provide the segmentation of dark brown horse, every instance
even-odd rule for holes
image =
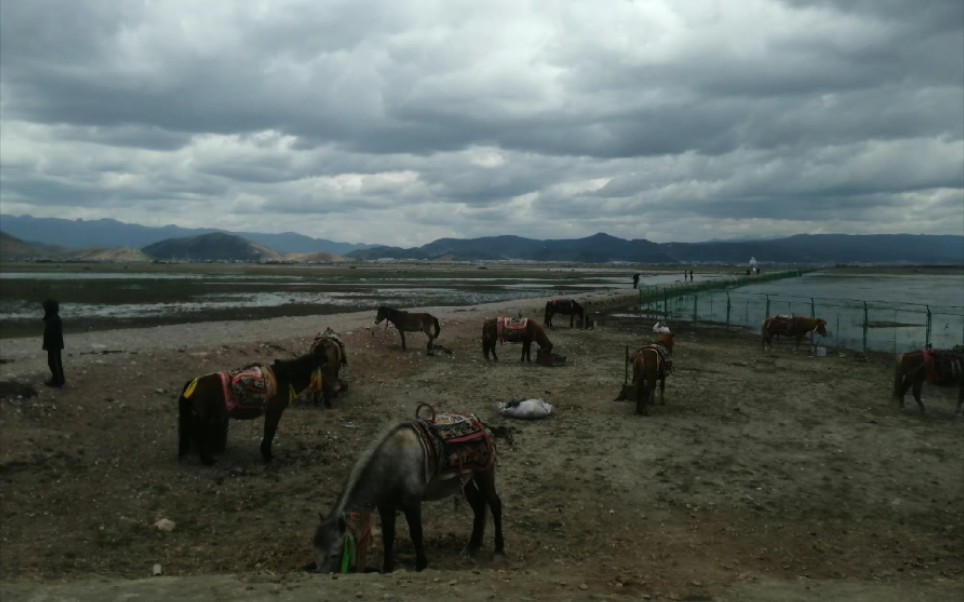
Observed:
[[[634,399],[636,403],[636,415],[648,415],[648,405],[653,402],[657,381],[660,388],[660,405],[665,404],[665,380],[672,368],[672,354],[674,339],[674,334],[669,331],[658,334],[656,341],[639,349],[629,358],[633,368],[633,379],[631,384],[624,384],[616,400]]]
[[[921,412],[926,412],[921,399],[921,392],[924,381],[940,386],[958,386],[959,390],[956,412],[961,414],[964,403],[964,354],[949,350],[924,349],[897,355],[894,384],[894,396],[900,408],[904,408],[904,397],[908,389],[912,387],[913,396]]]
[[[485,359],[489,359],[490,352],[493,360],[498,361],[495,349],[496,342],[522,343],[522,353],[520,361],[531,361],[531,345],[534,340],[540,347],[539,354],[551,354],[553,345],[547,336],[544,329],[534,320],[523,318],[498,317],[489,319],[484,322],[482,332],[482,348]]]
[[[547,327],[552,328],[552,318],[554,314],[568,315],[570,318],[570,329],[574,324],[574,319],[578,316],[581,328],[586,326],[584,308],[579,303],[572,299],[552,299],[546,303],[545,311],[544,322]]]
[[[799,348],[800,343],[807,334],[818,334],[822,336],[828,336],[825,320],[818,318],[812,318],[797,316],[776,315],[767,318],[762,324],[762,345],[764,350],[771,347],[771,342],[775,336],[791,337],[795,339],[795,348]]]
[[[343,340],[329,327],[324,332],[316,335],[310,349],[309,353],[320,355],[323,363],[321,368],[322,380],[321,390],[314,394],[314,401],[317,405],[322,397],[326,407],[330,408],[332,399],[349,388],[347,384],[341,381],[339,376],[341,367],[348,365]]]
[[[384,320],[391,322],[400,333],[402,348],[406,350],[405,332],[423,332],[428,338],[427,350],[430,354],[434,340],[439,336],[440,328],[439,320],[429,313],[411,313],[384,306],[380,306],[377,311],[375,323],[379,324]]]
[[[186,383],[178,400],[179,424],[179,459],[189,451],[192,443],[196,444],[202,464],[209,465],[214,463],[213,453],[223,451],[226,445],[229,419],[251,420],[264,415],[264,433],[260,448],[264,462],[272,459],[272,443],[280,418],[292,399],[305,390],[317,391],[321,378],[321,359],[319,355],[309,354],[292,360],[277,360],[269,367],[253,364],[231,372],[213,373],[198,377]]]

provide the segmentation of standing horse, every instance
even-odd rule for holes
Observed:
[[[384,320],[391,322],[400,333],[402,348],[406,350],[405,332],[412,332],[423,331],[428,337],[427,350],[430,354],[435,339],[440,335],[440,325],[438,319],[427,313],[411,313],[384,306],[380,306],[377,311],[375,325],[379,324]]]
[[[482,332],[482,348],[485,359],[489,359],[490,352],[493,360],[498,361],[495,349],[496,341],[516,343],[522,342],[522,353],[520,361],[531,361],[531,344],[534,340],[540,346],[539,354],[551,354],[553,346],[542,327],[534,320],[523,318],[498,317],[489,319],[484,322]]]
[[[674,334],[667,329],[658,333],[657,341],[639,349],[631,356],[630,361],[633,366],[633,377],[632,384],[624,384],[616,400],[620,401],[632,398],[636,400],[636,415],[648,415],[648,405],[653,402],[657,381],[660,388],[660,405],[665,404],[665,378],[672,370],[672,353],[674,341]]]
[[[331,399],[335,397],[340,393],[347,391],[348,386],[340,380],[339,375],[342,366],[347,366],[347,358],[342,340],[330,327],[323,332],[316,335],[308,353],[320,355],[322,362],[321,372],[322,376],[322,385],[321,390],[315,393],[313,401],[317,404],[322,396],[326,407],[331,408]]]
[[[376,439],[372,447],[359,458],[333,508],[316,529],[313,542],[318,562],[305,568],[314,572],[350,572],[360,568],[360,557],[371,541],[372,513],[377,510],[380,518],[383,540],[383,573],[394,570],[394,550],[396,511],[404,512],[416,554],[415,569],[420,572],[429,564],[424,550],[421,506],[423,501],[439,500],[463,491],[474,513],[473,529],[466,551],[475,554],[482,546],[486,519],[486,506],[490,507],[495,527],[495,557],[500,558],[504,553],[502,522],[502,504],[495,487],[495,447],[491,431],[472,414],[432,414],[429,419],[420,418],[416,410],[416,420],[395,425]]]
[[[964,355],[955,351],[945,350],[934,350],[929,348],[897,355],[894,384],[894,397],[898,402],[900,409],[904,408],[904,397],[908,389],[912,386],[913,396],[922,414],[926,411],[921,399],[921,389],[925,380],[939,386],[949,386],[958,385],[959,391],[956,413],[961,413],[964,405]]]
[[[573,299],[552,299],[546,303],[544,322],[547,327],[552,328],[552,316],[555,314],[570,315],[570,328],[573,327],[575,316],[579,317],[581,328],[586,326],[584,308]]]
[[[775,315],[767,318],[762,324],[762,344],[764,351],[771,346],[772,339],[776,336],[795,337],[795,349],[799,348],[800,343],[806,335],[815,333],[824,336],[828,336],[826,328],[826,321],[820,318],[811,318],[796,316]]]
[[[229,419],[249,420],[264,415],[264,433],[260,448],[265,463],[272,459],[272,443],[280,418],[292,399],[305,390],[317,391],[321,386],[320,356],[310,354],[291,360],[275,360],[271,367],[253,364],[231,372],[219,372],[197,377],[185,384],[178,400],[179,426],[179,458],[189,452],[193,440],[196,445],[203,465],[214,464],[213,452],[223,452],[226,445]]]

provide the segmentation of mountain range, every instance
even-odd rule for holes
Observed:
[[[770,240],[742,241],[716,241],[696,243],[656,243],[642,239],[626,240],[602,233],[583,238],[541,240],[509,235],[464,239],[443,238],[418,247],[406,248],[332,242],[292,233],[280,234],[231,233],[219,230],[147,227],[108,220],[89,221],[0,216],[0,259],[33,258],[91,260],[296,261],[377,260],[385,259],[406,260],[575,262],[579,263],[708,264],[746,265],[752,257],[762,264],[822,264],[845,263],[903,265],[964,265],[964,236],[891,234],[887,235],[800,235]]]

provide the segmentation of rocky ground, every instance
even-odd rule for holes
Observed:
[[[641,418],[628,403],[612,402],[624,379],[624,351],[648,341],[653,320],[630,317],[632,290],[587,295],[595,329],[570,329],[559,316],[550,336],[567,365],[553,368],[519,364],[519,346],[500,346],[498,364],[483,360],[479,338],[483,318],[519,312],[539,318],[545,299],[456,308],[426,308],[442,320],[440,343],[452,352],[426,356],[423,335],[408,335],[409,350],[402,351],[396,330],[373,326],[374,311],[331,316],[67,334],[67,387],[60,391],[41,386],[47,371],[38,338],[2,341],[0,381],[34,387],[38,395],[18,398],[7,385],[0,406],[0,593],[4,600],[238,599],[511,600],[960,600],[964,592],[964,421],[953,413],[955,392],[925,386],[926,416],[891,402],[893,358],[830,348],[825,358],[784,343],[763,354],[757,335],[706,324],[676,323],[675,368],[667,383],[666,404]],[[490,424],[510,427],[514,439],[499,442],[498,486],[505,506],[506,560],[491,560],[491,522],[483,555],[473,559],[459,554],[469,535],[470,510],[449,500],[423,508],[429,570],[412,573],[413,553],[402,521],[398,547],[400,569],[390,575],[319,576],[298,572],[312,558],[311,537],[319,513],[327,513],[359,451],[388,423],[410,418],[421,401],[442,410],[473,411]],[[196,375],[299,354],[328,325],[347,341],[349,391],[329,409],[296,402],[282,417],[273,464],[263,465],[258,450],[261,422],[232,422],[227,451],[212,468],[176,458],[176,396],[185,381]],[[545,398],[557,411],[549,420],[523,421],[500,416],[497,403],[520,398]],[[161,518],[173,522],[173,531],[157,529]],[[156,564],[165,575],[150,577]]]

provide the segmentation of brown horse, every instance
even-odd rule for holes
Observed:
[[[534,340],[540,347],[537,357],[546,354],[551,354],[553,345],[547,336],[544,329],[534,320],[523,318],[498,317],[489,319],[484,322],[482,332],[482,348],[485,359],[489,359],[490,352],[493,360],[498,361],[495,349],[496,342],[522,343],[522,353],[520,361],[531,361],[531,344]]]
[[[440,325],[438,319],[428,313],[411,313],[384,306],[380,306],[377,311],[375,325],[379,324],[384,320],[391,322],[400,333],[402,348],[406,350],[405,332],[423,332],[428,338],[427,351],[431,353],[433,342],[440,334]]]
[[[179,459],[189,451],[192,443],[196,444],[202,464],[209,465],[214,463],[213,453],[223,451],[226,445],[229,419],[249,420],[264,415],[264,433],[260,448],[264,462],[272,460],[272,443],[280,418],[292,399],[305,390],[317,391],[321,378],[321,359],[319,355],[310,354],[291,360],[277,360],[269,367],[253,364],[231,372],[212,373],[194,378],[185,384],[178,400],[179,426]]]
[[[552,316],[555,314],[569,315],[570,319],[570,328],[573,328],[575,316],[579,317],[581,327],[585,327],[586,325],[584,308],[579,303],[572,299],[552,299],[546,303],[544,318],[544,322],[547,327],[552,328]]]
[[[913,396],[921,413],[926,411],[921,399],[921,389],[925,380],[939,386],[949,386],[958,385],[959,391],[956,413],[961,413],[964,405],[964,355],[955,351],[924,349],[897,355],[894,384],[894,397],[898,402],[900,409],[904,408],[904,397],[908,389],[912,387]]]
[[[776,336],[795,337],[795,348],[798,349],[801,341],[806,335],[815,333],[824,336],[828,336],[826,328],[826,321],[820,318],[811,318],[796,316],[775,315],[767,318],[762,324],[762,345],[764,350],[771,347],[772,339]]]
[[[321,355],[323,364],[321,368],[322,380],[321,390],[315,393],[313,401],[317,404],[323,398],[326,407],[331,408],[331,400],[339,394],[347,391],[348,385],[339,379],[340,368],[348,364],[343,340],[329,327],[324,332],[316,335],[310,349],[309,353]]]
[[[657,341],[639,349],[631,356],[630,361],[633,366],[633,379],[631,384],[624,384],[616,400],[636,399],[636,415],[648,415],[648,405],[653,402],[657,381],[660,388],[660,405],[665,404],[665,379],[672,369],[672,353],[674,341],[674,334],[670,332],[663,332],[657,335]]]

